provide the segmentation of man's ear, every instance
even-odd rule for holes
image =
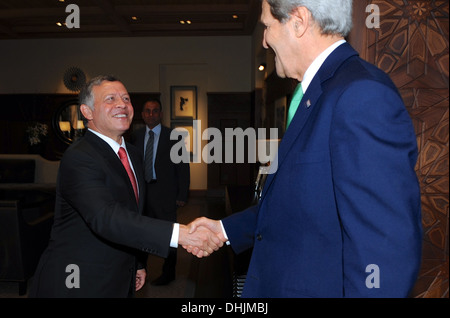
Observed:
[[[89,121],[93,119],[93,112],[91,108],[87,105],[83,104],[81,105],[80,106],[80,110],[84,117]]]
[[[305,7],[296,7],[291,14],[291,17],[295,34],[297,37],[301,37],[305,33],[309,26],[311,16],[309,10]]]

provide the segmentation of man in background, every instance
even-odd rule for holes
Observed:
[[[132,136],[132,142],[141,152],[144,163],[145,180],[147,184],[145,196],[146,195],[145,214],[153,218],[174,222],[177,222],[177,208],[185,205],[188,199],[190,179],[190,171],[189,164],[182,161],[179,163],[174,163],[171,159],[170,154],[172,147],[179,141],[170,139],[171,129],[161,124],[163,113],[161,102],[156,99],[150,99],[143,105],[142,114],[146,127],[134,132]],[[161,276],[156,279],[151,283],[154,285],[166,285],[175,279],[176,269],[177,253],[176,249],[171,248],[167,257],[164,262]]]

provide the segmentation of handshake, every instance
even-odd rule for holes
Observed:
[[[188,252],[200,258],[208,256],[219,249],[227,240],[223,232],[220,221],[212,220],[204,217],[200,217],[187,225],[180,224],[179,241],[179,245],[183,246]]]

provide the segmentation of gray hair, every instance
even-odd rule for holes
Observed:
[[[114,82],[119,81],[120,83],[120,80],[115,77],[111,75],[101,75],[91,79],[90,81],[86,83],[82,89],[79,94],[79,101],[80,105],[84,104],[88,106],[93,110],[94,108],[94,97],[92,91],[94,86],[98,86],[100,85],[105,81]]]
[[[314,20],[321,29],[322,34],[347,36],[351,30],[352,26],[352,0],[266,0],[270,6],[272,15],[283,24],[288,21],[293,10],[297,7],[303,6],[309,10]]]

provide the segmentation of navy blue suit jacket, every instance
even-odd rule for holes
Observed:
[[[267,179],[259,205],[224,219],[223,223],[233,249],[239,253],[253,246],[253,251],[242,297],[406,297],[415,283],[420,265],[422,236],[420,191],[415,171],[417,152],[416,138],[410,117],[395,86],[385,73],[361,59],[349,44],[345,43],[336,49],[325,61],[307,89],[294,118],[279,146],[277,171]]]

